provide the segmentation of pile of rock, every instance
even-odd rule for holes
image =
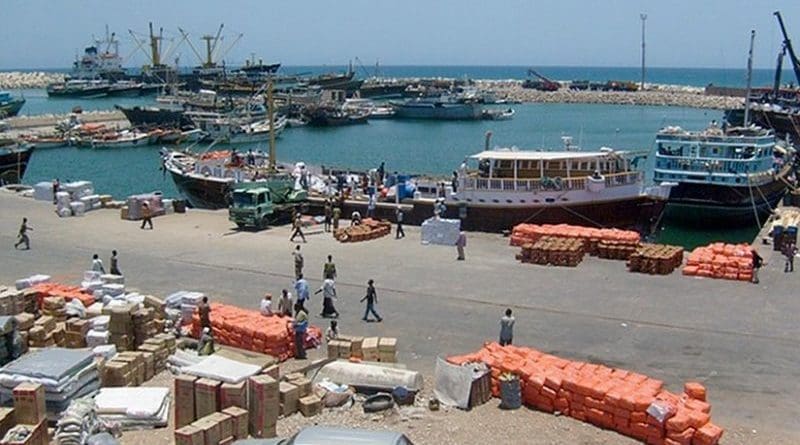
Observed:
[[[45,88],[49,83],[63,82],[65,77],[64,74],[58,73],[34,72],[2,72],[0,75],[0,89],[14,89],[37,88]]]

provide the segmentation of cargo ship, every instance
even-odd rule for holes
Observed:
[[[395,117],[409,119],[446,120],[477,120],[482,119],[483,113],[482,105],[476,101],[465,101],[449,95],[444,95],[437,97],[432,97],[409,99],[405,101],[389,102],[395,112]]]
[[[666,210],[665,218],[687,224],[713,224],[723,227],[759,224],[763,222],[787,190],[788,182],[786,178],[791,172],[794,149],[780,145],[772,131],[755,126],[721,129],[713,123],[710,127],[702,131],[692,132],[676,127],[666,127],[656,135],[656,161],[654,171],[654,181],[659,184],[673,184]]]

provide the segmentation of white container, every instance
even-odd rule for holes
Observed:
[[[53,189],[53,184],[49,182],[40,182],[36,184],[35,183],[34,188],[33,197],[35,200],[52,202],[54,200]]]
[[[112,284],[104,284],[102,287],[103,292],[107,295],[114,297],[120,296],[124,293],[125,289],[124,285],[110,283]]]
[[[95,348],[95,347],[108,344],[110,335],[109,331],[98,331],[93,329],[89,330],[86,336],[86,343],[89,348]]]
[[[86,210],[86,206],[83,202],[77,201],[75,201],[70,203],[70,208],[72,212],[73,215],[77,217],[82,216],[85,214]]]

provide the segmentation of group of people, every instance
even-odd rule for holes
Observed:
[[[116,250],[112,250],[112,254],[110,258],[110,268],[109,272],[110,274],[122,276],[123,275],[119,269],[118,254]],[[102,274],[106,273],[103,263],[98,254],[94,254],[92,258],[91,270]]]

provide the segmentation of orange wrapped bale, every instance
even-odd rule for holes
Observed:
[[[716,445],[719,441],[723,433],[723,429],[710,422],[695,431],[692,443],[698,445]]]
[[[706,388],[701,384],[697,382],[686,382],[684,385],[684,391],[688,397],[697,400],[705,402],[706,400]]]

